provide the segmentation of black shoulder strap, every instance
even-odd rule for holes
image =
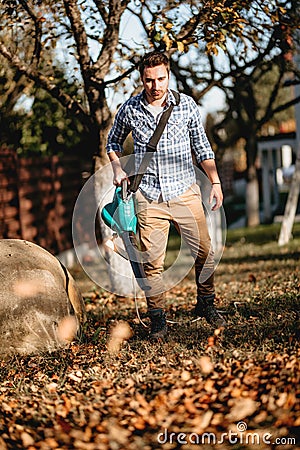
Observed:
[[[146,147],[146,152],[143,157],[138,172],[134,177],[132,182],[130,186],[130,192],[136,192],[138,188],[144,174],[145,173],[154,153],[157,149],[157,145],[166,125],[169,118],[174,107],[172,102],[168,109],[164,111],[153,134]],[[171,90],[174,96],[176,101],[176,106],[178,106],[180,102],[180,96],[178,92]]]
[[[180,95],[177,91],[171,90],[175,98],[176,104],[176,106],[178,106],[180,102]]]

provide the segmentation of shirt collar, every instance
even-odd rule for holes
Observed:
[[[171,103],[175,105],[176,105],[176,100],[171,89],[168,89],[167,105],[168,106],[170,106]]]
[[[171,89],[169,87],[166,102],[166,103],[165,107],[169,107],[172,104],[176,105],[176,100],[173,94]],[[147,103],[145,96],[145,90],[143,90],[140,95],[140,99],[141,103],[145,106]]]

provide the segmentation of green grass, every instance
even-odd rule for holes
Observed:
[[[265,254],[266,258],[272,258],[277,256],[275,255],[284,255],[290,252],[294,254],[294,257],[300,259],[300,223],[295,223],[292,230],[292,236],[289,242],[285,245],[281,247],[278,244],[278,240],[280,232],[281,224],[277,223],[276,224],[264,225],[259,225],[251,228],[249,227],[245,227],[234,229],[229,229],[226,233],[225,248],[229,251],[228,258],[234,257],[234,258],[243,256],[250,258],[254,255]],[[180,237],[175,229],[171,229],[168,242],[166,262],[166,267],[169,267],[173,262],[177,256],[181,241]],[[222,256],[226,259],[228,255],[226,253]]]
[[[235,229],[231,229],[227,230],[227,238],[226,240],[227,244],[232,245],[239,242],[246,243],[250,243],[258,245],[269,243],[277,243],[280,234],[281,224],[277,223],[276,224],[264,225],[259,225],[255,227],[247,227]],[[300,223],[296,223],[293,225],[291,244],[293,239],[297,240],[300,239]]]

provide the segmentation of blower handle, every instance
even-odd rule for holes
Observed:
[[[126,201],[128,198],[128,181],[127,179],[123,179],[121,183],[121,189],[122,187],[121,195],[122,201]]]

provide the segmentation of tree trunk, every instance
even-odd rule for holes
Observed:
[[[288,197],[285,209],[284,217],[281,228],[278,242],[279,246],[287,244],[292,234],[292,230],[297,208],[298,201],[300,188],[300,103],[295,104],[296,130],[296,140],[297,156],[295,166],[295,171],[293,175],[292,181]],[[298,97],[300,94],[300,86],[298,83],[295,87],[295,97]],[[298,67],[300,67],[300,56],[299,54],[295,57],[295,61]]]
[[[101,208],[106,204],[112,202],[115,189],[113,185],[113,174],[109,160],[106,153],[106,142],[108,133],[112,123],[112,117],[107,104],[104,91],[91,89],[91,109],[94,119],[94,123],[98,124],[97,129],[97,140],[95,144],[97,147],[97,155],[94,156],[94,192],[96,203],[98,207],[97,216],[96,216],[99,221],[99,226],[103,243],[111,239],[113,235],[113,231],[104,223],[101,217]],[[110,286],[110,291],[120,296],[132,296],[137,294],[139,289],[134,277],[129,261],[128,261],[103,244],[103,249]],[[101,285],[102,279],[97,282]]]
[[[292,230],[296,213],[299,195],[300,187],[300,159],[297,159],[290,189],[285,209],[284,217],[281,228],[278,243],[281,246],[287,244],[292,234]]]
[[[110,291],[120,296],[134,296],[141,293],[134,278],[134,276],[129,261],[120,256],[115,252],[104,245],[103,247],[105,255],[105,259],[107,264],[107,269],[110,282]],[[112,201],[114,192],[113,185],[113,176],[108,158],[104,156],[95,156],[94,185],[96,201],[99,206],[106,204]],[[101,212],[99,207],[98,216],[100,229],[103,243],[112,238],[113,232],[103,221],[101,217]]]
[[[246,192],[246,208],[247,226],[252,227],[257,225],[260,223],[259,214],[259,194],[258,181],[255,167],[250,167],[252,168],[248,168],[248,174],[251,174],[247,181]]]
[[[253,130],[252,136],[248,137],[246,145],[247,159],[247,175],[246,198],[246,210],[247,226],[252,227],[257,225],[260,223],[259,212],[259,190],[257,174],[255,163],[257,152],[257,144],[255,136],[255,132]]]

